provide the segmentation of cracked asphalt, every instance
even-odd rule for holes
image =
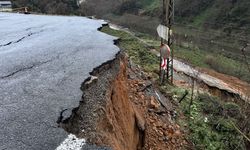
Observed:
[[[89,75],[88,73],[94,68],[106,61],[112,59],[119,50],[112,42],[116,38],[97,31],[97,28],[101,27],[104,21],[98,20],[93,20],[81,17],[46,16],[0,13],[0,150],[51,150],[56,148],[69,135],[62,129],[57,127],[57,120],[61,111],[65,109],[71,109],[77,107],[81,98],[82,92],[80,89],[81,84]]]

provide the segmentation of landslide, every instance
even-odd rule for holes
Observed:
[[[104,146],[109,146],[116,150],[136,149],[140,147],[140,128],[136,122],[136,118],[135,111],[132,106],[132,104],[128,100],[128,96],[126,84],[126,66],[125,62],[121,62],[124,58],[123,54],[118,53],[116,58],[107,62],[96,68],[89,74],[92,76],[85,80],[81,88],[83,92],[82,100],[80,103],[79,107],[74,110],[70,118],[60,124],[67,132],[73,133],[82,138],[87,138],[88,143],[93,144]]]
[[[67,119],[59,124],[67,131],[87,140],[87,144],[108,147],[112,148],[114,150],[138,150],[142,149],[146,150],[150,149],[154,150],[163,149],[180,149],[187,144],[179,125],[174,122],[171,114],[173,110],[168,99],[162,98],[165,102],[169,104],[167,108],[163,107],[160,103],[153,86],[149,79],[150,77],[145,73],[136,65],[135,65],[121,52],[113,59],[94,69],[90,74],[91,76],[83,83],[81,88],[83,92],[82,100],[78,108],[75,108],[70,118]],[[159,92],[158,96],[163,97]]]

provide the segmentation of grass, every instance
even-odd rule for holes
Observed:
[[[155,9],[159,9],[160,8],[161,0],[141,0],[140,3],[143,9],[145,9],[146,12],[151,12],[155,10]]]
[[[120,41],[118,46],[128,54],[131,59],[134,63],[139,65],[147,72],[153,73],[153,76],[157,76],[156,73],[155,73],[159,66],[158,63],[159,60],[158,60],[157,56],[151,53],[148,48],[147,49],[143,43],[142,43],[137,39],[133,37],[128,33],[121,31],[113,30],[108,27],[104,27],[101,31],[114,36],[120,37],[121,41]]]
[[[198,49],[192,49],[183,47],[179,47],[175,46],[174,49],[175,47],[175,57],[177,57],[179,59],[184,60],[184,61],[189,63],[194,66],[209,68],[209,65],[208,65],[204,62],[206,54],[202,51]]]
[[[197,48],[191,48],[185,47],[175,46],[175,55],[176,57],[189,63],[194,66],[205,68],[213,69],[214,70],[221,73],[237,77],[242,80],[249,82],[250,82],[250,73],[248,72],[246,64],[242,61],[237,60],[226,57],[222,54],[215,54],[204,51]]]
[[[234,127],[235,124],[241,120],[243,116],[241,114],[240,108],[237,104],[233,103],[224,103],[219,99],[215,97],[205,94],[200,94],[194,99],[193,103],[190,108],[190,93],[181,103],[178,109],[178,114],[184,114],[185,118],[181,117],[177,118],[177,121],[187,133],[186,135],[188,140],[194,144],[194,148],[198,150],[210,150],[229,149],[246,150],[243,137],[240,135]],[[163,87],[163,91],[170,91],[173,98],[177,102],[180,97],[185,94],[185,89],[171,86],[167,86]]]
[[[219,53],[215,54],[215,53],[202,50],[192,45],[187,45],[183,44],[180,46],[174,46],[175,53],[175,57],[184,61],[196,67],[207,68],[212,69],[218,72],[229,75],[237,77],[242,80],[250,82],[250,74],[247,69],[246,64],[241,60],[237,60],[232,58],[226,57],[223,53]],[[139,41],[128,33],[120,31],[113,30],[107,27],[103,27],[102,31],[111,35],[116,36],[121,38],[121,42],[120,42],[119,46],[127,52],[134,62],[142,66],[145,71],[150,72],[157,72],[159,60],[156,56],[149,52],[148,48],[146,48],[144,44]],[[157,49],[160,48],[156,45],[160,45],[160,40],[154,38],[150,35],[138,32],[135,32],[135,36],[139,37]]]
[[[210,8],[205,9],[202,13],[199,14],[201,15],[197,15],[193,20],[192,25],[197,27],[201,27],[204,22],[211,16],[213,15],[213,8],[212,7]]]
[[[237,122],[239,123],[244,117],[238,105],[234,103],[224,103],[217,98],[206,94],[200,94],[196,96],[190,108],[189,106],[191,97],[189,93],[188,95],[182,102],[177,109],[179,114],[184,114],[185,118],[177,118],[178,123],[188,132],[187,137],[194,145],[196,149],[201,150],[205,149],[208,150],[227,149],[231,149],[244,150],[245,146],[243,137],[239,134],[235,128]],[[134,63],[140,65],[144,70],[153,74],[158,68],[158,59],[156,55],[151,54],[147,47],[137,39],[132,36],[128,33],[120,31],[113,30],[108,27],[104,27],[101,31],[114,36],[120,37],[121,41],[120,41],[118,46],[127,53]],[[175,48],[177,56],[179,56],[184,59],[192,58],[192,63],[196,65],[205,67],[209,67],[207,63],[204,62],[205,56],[204,52],[198,49],[192,50],[191,49]],[[172,99],[178,103],[178,99],[183,96],[187,90],[190,94],[190,89],[185,89],[170,85],[165,85],[160,87],[160,91],[168,95],[172,96]],[[149,40],[153,40],[151,37],[146,35],[137,33],[140,37]]]

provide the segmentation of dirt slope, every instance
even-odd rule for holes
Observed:
[[[78,108],[74,110],[71,117],[65,120],[60,125],[67,131],[75,134],[82,138],[86,139],[88,144],[109,147],[115,150],[164,150],[173,149],[178,150],[185,146],[187,143],[183,137],[183,133],[179,125],[176,124],[172,115],[172,110],[169,100],[165,98],[159,93],[160,97],[156,96],[154,87],[150,81],[148,75],[140,70],[141,69],[131,63],[122,54],[118,54],[116,58],[106,63],[95,69],[89,74],[93,75],[83,83],[82,87],[83,93],[82,100]],[[159,97],[163,98],[168,107],[163,107],[159,101]]]
[[[199,69],[200,71],[209,75],[216,78],[222,80],[225,84],[226,82],[227,86],[235,90],[236,92],[237,90],[240,95],[245,95],[245,99],[248,100],[246,99],[250,100],[250,84],[248,84],[248,83],[241,80],[235,77],[219,73],[210,69],[200,68]],[[249,102],[250,104],[250,101],[248,101]]]

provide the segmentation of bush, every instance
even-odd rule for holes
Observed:
[[[188,114],[190,119],[188,120],[190,132],[189,138],[194,144],[196,149],[216,150],[217,149],[231,149],[244,150],[245,146],[243,137],[238,133],[233,124],[238,121],[237,119],[226,117],[227,113],[233,116],[240,113],[240,109],[239,106],[233,103],[229,103],[223,104],[218,98],[211,96],[207,94],[200,94],[194,102],[191,108],[190,114]]]
[[[128,13],[137,14],[140,7],[137,1],[135,0],[129,0],[131,1],[126,1],[122,3],[120,7],[119,6],[116,12],[118,15],[123,15],[121,14]]]
[[[223,115],[223,108],[221,104],[217,98],[215,97],[213,97],[207,94],[200,94],[198,97],[198,99],[201,103],[201,107],[204,113],[207,114],[219,115]]]
[[[223,132],[221,133],[229,132],[233,134],[237,134],[237,132],[234,128],[232,124],[232,121],[229,119],[220,118],[220,121],[219,119],[215,128],[218,132]]]
[[[241,117],[241,112],[240,108],[237,104],[233,103],[232,103],[228,102],[230,103],[225,103],[223,107],[224,107],[224,111],[226,115],[233,118],[238,119]]]

